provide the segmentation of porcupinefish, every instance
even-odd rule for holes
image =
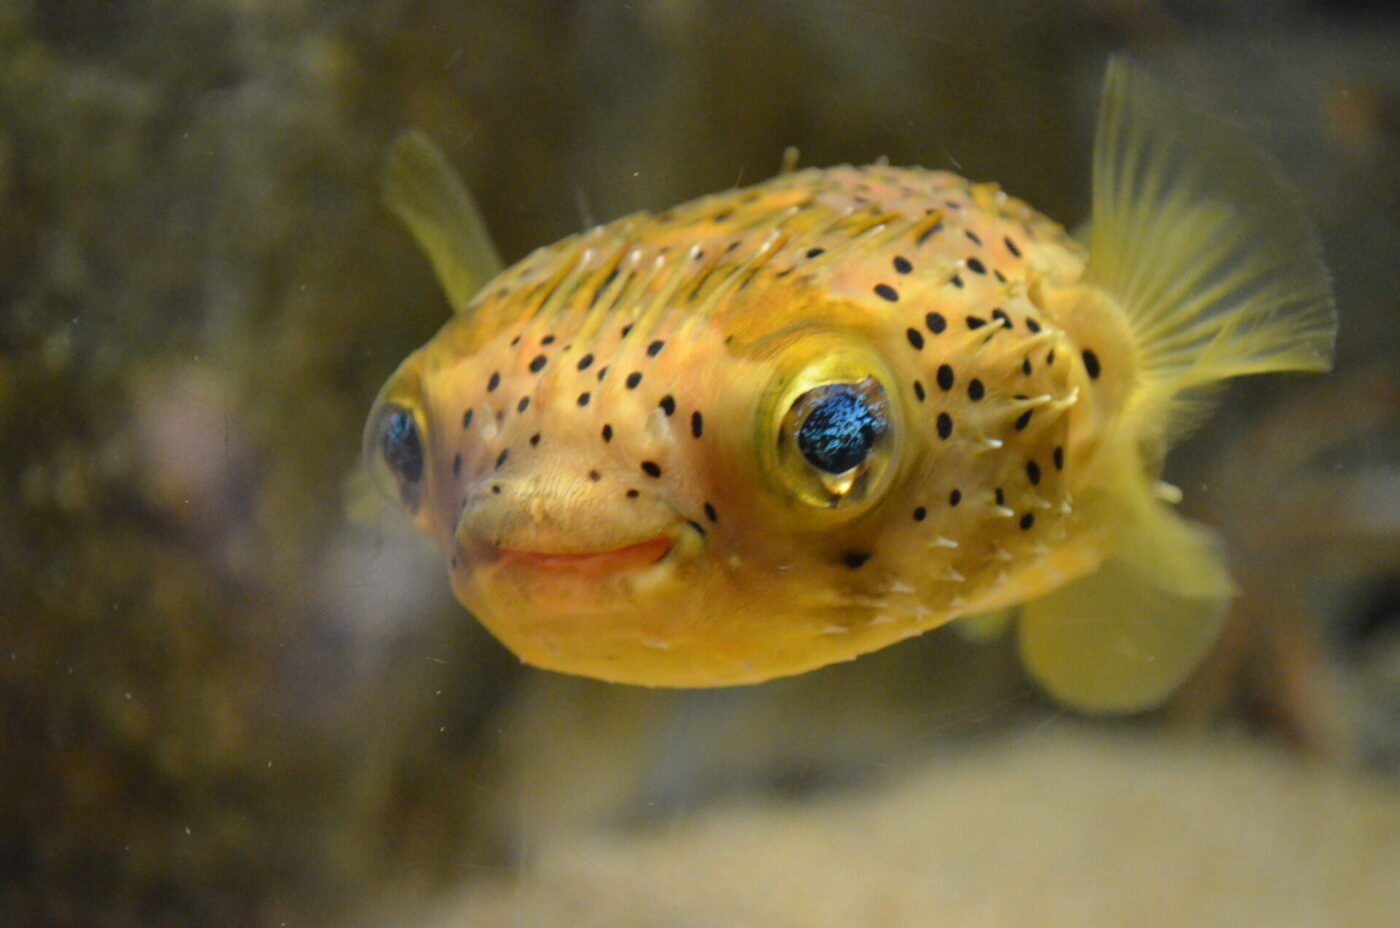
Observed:
[[[1160,703],[1197,664],[1219,631],[1233,588],[1213,534],[1174,513],[1175,491],[1159,480],[1166,448],[1202,417],[1222,380],[1249,373],[1329,368],[1336,323],[1326,273],[1308,225],[1290,192],[1233,126],[1185,104],[1120,59],[1108,67],[1097,134],[1087,249],[1019,199],[945,171],[879,166],[797,170],[658,213],[631,215],[538,250],[503,272],[466,191],[421,133],[404,136],[390,155],[385,196],[428,254],[456,313],[384,385],[366,427],[366,454],[413,520],[443,547],[456,597],[517,656],[538,667],[636,685],[696,687],[754,683],[846,660],[959,618],[1015,607],[1019,650],[1029,674],[1060,702],[1091,712],[1130,712]]]

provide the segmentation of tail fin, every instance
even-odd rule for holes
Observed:
[[[1057,699],[1082,711],[1131,713],[1160,703],[1188,676],[1218,634],[1234,590],[1212,533],[1181,518],[1156,496],[1151,485],[1155,462],[1143,460],[1143,448],[1163,449],[1208,413],[1213,387],[1234,376],[1281,370],[1325,371],[1331,363],[1336,324],[1327,276],[1308,224],[1287,186],[1237,129],[1220,118],[1184,105],[1122,59],[1113,60],[1106,77],[1096,143],[1089,262],[1084,279],[1112,296],[1125,315],[1138,355],[1138,379],[1117,422],[1118,433],[1105,449],[1104,486],[1096,488],[1095,511],[1113,533],[1116,547],[1099,570],[1025,606],[1017,636],[1028,671]]]
[[[385,169],[384,196],[386,204],[408,227],[429,258],[455,312],[462,312],[479,289],[501,270],[502,263],[492,243],[479,210],[469,193],[441,153],[422,132],[411,129],[393,143]]]
[[[1107,70],[1096,137],[1089,261],[1085,279],[1113,295],[1125,313],[1139,349],[1144,380],[1127,415],[1162,424],[1168,444],[1209,413],[1210,387],[1230,377],[1273,371],[1325,371],[1331,366],[1336,320],[1328,279],[1316,240],[1292,190],[1240,129],[1212,113],[1186,105],[1122,58],[1113,59]]]

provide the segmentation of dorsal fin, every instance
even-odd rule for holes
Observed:
[[[443,155],[421,131],[411,130],[401,135],[391,147],[384,176],[384,196],[386,204],[407,226],[427,255],[454,311],[463,312],[477,292],[502,269],[502,263],[491,241],[478,207]]]
[[[1095,149],[1089,258],[1086,279],[1111,294],[1125,312],[1141,358],[1144,377],[1129,413],[1165,426],[1167,439],[1177,437],[1207,410],[1208,387],[1233,376],[1282,370],[1321,371],[1331,366],[1336,320],[1327,275],[1313,233],[1291,189],[1240,128],[1173,95],[1121,57],[1110,62],[1104,84]]]

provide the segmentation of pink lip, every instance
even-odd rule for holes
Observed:
[[[630,569],[639,569],[657,562],[669,552],[674,542],[669,537],[660,536],[638,543],[607,551],[576,554],[524,551],[502,548],[497,549],[501,562],[526,567],[537,570],[564,571],[592,576],[602,576]]]

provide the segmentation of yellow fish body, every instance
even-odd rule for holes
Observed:
[[[1242,373],[1328,367],[1335,323],[1324,269],[1304,219],[1274,176],[1224,124],[1180,105],[1122,62],[1111,64],[1096,150],[1093,214],[1088,252],[1020,200],[946,172],[878,166],[804,170],[651,215],[630,216],[540,250],[486,282],[498,266],[469,198],[424,138],[408,135],[391,158],[388,199],[429,253],[457,314],[388,380],[367,424],[366,449],[416,522],[443,546],[457,598],[526,663],[613,681],[660,686],[711,686],[757,682],[842,661],[967,615],[1018,606],[1020,651],[1031,674],[1060,701],[1090,711],[1130,711],[1158,703],[1188,674],[1214,639],[1232,590],[1211,534],[1174,514],[1157,479],[1168,444],[1201,414],[1212,385]]]

